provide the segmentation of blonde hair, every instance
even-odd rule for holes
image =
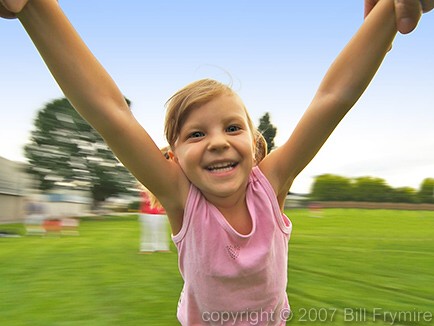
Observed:
[[[182,127],[189,112],[193,109],[205,104],[222,95],[229,95],[238,96],[231,87],[215,80],[209,79],[202,79],[189,84],[174,94],[166,103],[167,112],[166,113],[164,132],[169,145],[173,149]],[[254,125],[247,110],[243,104],[249,127],[256,145],[255,148],[255,160],[257,165],[267,154],[267,144],[264,138]]]

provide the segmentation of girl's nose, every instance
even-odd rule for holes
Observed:
[[[225,134],[222,134],[220,133],[215,135],[209,136],[208,150],[213,151],[214,151],[225,149],[230,147],[229,143]]]

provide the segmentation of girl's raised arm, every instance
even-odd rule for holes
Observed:
[[[260,163],[260,168],[269,179],[278,197],[280,203],[282,203],[294,179],[314,157],[340,121],[355,103],[364,91],[375,74],[390,47],[397,32],[395,22],[394,5],[393,0],[381,0],[366,19],[360,28],[331,66],[323,79],[315,96],[290,137],[285,144],[274,151]]]
[[[150,137],[133,116],[122,94],[112,79],[81,39],[60,8],[56,0],[31,0],[17,16],[31,38],[52,74],[68,99],[79,113],[99,132],[116,155],[135,176],[141,182],[160,199],[165,206],[178,207],[183,205],[183,198],[177,188],[177,182],[185,183],[185,177],[177,165],[165,159]]]

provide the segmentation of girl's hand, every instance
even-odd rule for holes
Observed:
[[[20,12],[28,2],[30,0],[0,0],[0,17],[7,18],[9,19],[16,18],[16,14]]]
[[[394,0],[395,4],[396,20],[398,29],[400,33],[405,34],[409,33],[415,29],[421,17],[421,14],[431,11],[434,7],[434,0]],[[365,0],[365,17],[369,14],[372,9],[380,0]]]

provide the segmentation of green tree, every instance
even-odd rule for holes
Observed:
[[[270,116],[268,112],[267,112],[260,118],[259,123],[258,130],[261,132],[265,139],[267,143],[267,153],[268,153],[273,149],[275,145],[274,143],[274,139],[276,135],[277,129],[271,122],[270,120]]]
[[[428,178],[424,179],[421,185],[417,195],[419,202],[424,203],[434,203],[434,178]]]
[[[391,201],[393,202],[408,203],[415,203],[418,201],[417,194],[416,190],[410,187],[398,187],[400,188],[396,188],[392,189],[391,196]]]
[[[47,190],[56,187],[67,186],[77,189],[91,191],[93,198],[95,202],[103,201],[109,197],[128,192],[134,188],[136,182],[134,178],[129,172],[117,159],[101,137],[73,108],[66,98],[61,98],[52,101],[39,110],[35,119],[30,142],[24,150],[29,162],[29,170],[39,181],[40,190]]]
[[[393,189],[388,185],[384,179],[373,177],[366,176],[354,179],[354,185],[353,196],[356,201],[377,202],[388,202],[392,200],[392,195]]]
[[[325,201],[345,201],[352,200],[352,187],[351,179],[336,175],[330,174],[324,174],[316,177],[312,186],[311,195],[310,195],[312,200]]]

